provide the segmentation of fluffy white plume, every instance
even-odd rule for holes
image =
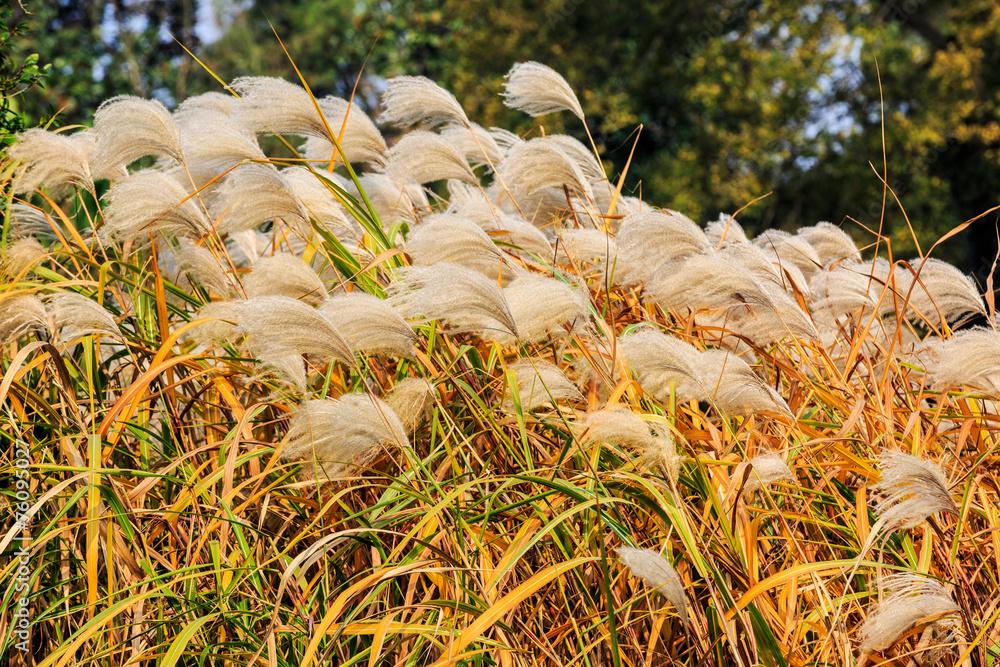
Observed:
[[[759,413],[772,414],[782,414],[788,417],[793,416],[784,399],[772,388],[763,381],[744,360],[733,354],[722,350],[707,350],[698,355],[693,362],[695,374],[703,390],[705,399],[712,403],[719,412],[728,415],[748,416]]]
[[[185,120],[180,137],[186,165],[197,185],[201,187],[244,161],[253,160],[265,161],[266,157],[260,148],[255,135],[237,122],[233,116],[212,110],[195,107],[182,116]]]
[[[353,227],[344,209],[324,182],[320,180],[317,174],[306,169],[292,167],[281,170],[281,174],[292,191],[307,211],[309,216],[336,235],[342,235],[346,233],[353,233]],[[318,175],[329,180],[330,174],[323,173]]]
[[[503,289],[503,294],[509,306],[518,334],[517,338],[504,331],[485,330],[482,338],[506,345],[518,342],[531,343],[539,342],[549,337],[575,331],[588,322],[588,299],[582,292],[557,279],[528,274],[518,278],[508,287]]]
[[[500,212],[478,189],[457,181],[449,181],[449,190],[452,196],[450,211],[468,219],[478,225],[496,240],[516,246],[543,259],[551,259],[552,247],[544,232],[519,216]]]
[[[585,400],[578,388],[570,381],[560,369],[550,362],[537,358],[519,360],[508,367],[515,377],[518,398],[522,409],[527,412],[561,400],[581,401]],[[509,413],[515,410],[513,388],[508,385],[501,408]]]
[[[350,345],[331,322],[315,309],[298,300],[283,296],[260,296],[238,303],[237,308],[239,323],[234,334],[246,336],[246,345],[252,354],[297,388],[305,389],[305,372],[302,362],[303,355],[318,363],[326,363],[335,359],[354,367],[356,363]]]
[[[50,319],[53,331],[60,332],[60,341],[68,343],[87,335],[100,335],[121,338],[117,324],[111,313],[91,299],[78,293],[64,292],[46,297],[45,301],[46,311]]]
[[[397,383],[385,397],[385,402],[391,407],[398,417],[406,432],[410,434],[414,433],[431,414],[433,407],[435,392],[434,385],[428,381],[420,378],[407,378]]]
[[[177,128],[170,113],[160,102],[131,96],[117,96],[102,103],[95,113],[93,128],[97,138],[97,152],[93,159],[100,167],[92,165],[92,169],[109,172],[126,167],[136,160],[149,155],[164,156],[183,163],[183,150]]]
[[[427,266],[443,263],[454,263],[474,270],[495,280],[503,268],[502,254],[483,229],[468,220],[454,214],[436,214],[429,217],[411,232],[404,247],[416,266]]]
[[[662,555],[651,549],[642,549],[627,547],[620,547],[617,551],[620,560],[628,567],[632,574],[669,600],[678,612],[686,629],[688,621],[684,587],[676,571]]]
[[[269,165],[249,163],[236,168],[226,176],[211,207],[211,213],[220,234],[229,234],[250,229],[269,221],[280,219],[290,226],[308,229],[309,225],[307,213],[287,182],[279,172]]]
[[[797,236],[802,238],[812,246],[823,265],[842,260],[861,261],[861,256],[852,239],[843,230],[829,222],[820,222],[813,226],[801,228],[797,231]]]
[[[592,200],[592,191],[589,182],[577,164],[555,144],[539,138],[517,144],[510,149],[498,166],[498,175],[523,212],[530,218],[544,201],[546,190],[556,189],[556,199],[560,196],[565,203],[564,187]]]
[[[468,127],[457,125],[452,125],[441,131],[441,138],[446,141],[460,154],[475,167],[496,165],[502,157],[504,151],[497,143],[492,134],[477,124],[473,123]]]
[[[932,348],[934,354],[928,369],[934,386],[939,389],[965,386],[980,390],[1000,399],[1000,333],[991,329],[975,328],[957,333],[949,339],[936,341]]]
[[[281,456],[287,460],[304,459],[308,471],[310,464],[315,466],[312,477],[318,482],[334,481],[371,462],[383,445],[402,449],[410,446],[404,426],[388,404],[369,394],[348,394],[336,399],[309,400],[303,403],[292,416],[287,442]]]
[[[403,136],[389,151],[385,169],[387,174],[399,183],[413,183],[420,184],[443,180],[454,179],[476,185],[478,180],[465,159],[452,145],[436,134],[424,131],[413,131]]]
[[[393,179],[383,174],[369,173],[360,177],[361,184],[385,227],[400,223],[412,224],[417,221],[417,210],[428,207],[429,203],[421,187],[416,184],[405,185],[396,183]],[[346,189],[353,195],[358,194],[352,186]]]
[[[727,245],[748,243],[748,239],[741,225],[729,215],[721,212],[717,220],[709,222],[705,229],[705,236],[712,245],[717,247]]]
[[[22,278],[34,266],[44,260],[46,252],[42,245],[35,239],[31,237],[25,237],[0,247],[0,275],[9,281]]]
[[[454,264],[437,264],[429,267],[409,267],[399,271],[399,279],[388,287],[390,304],[407,319],[420,321],[445,320],[453,330],[477,331],[492,329],[517,337],[518,331],[512,314],[504,296],[496,282],[473,270]]]
[[[184,278],[178,284],[197,282],[211,295],[220,298],[225,298],[229,296],[231,287],[219,258],[207,248],[199,245],[187,239],[181,238],[172,250],[173,259],[176,264],[176,273],[178,279]]]
[[[20,294],[0,296],[0,344],[5,344],[17,337],[34,330],[44,331],[47,327],[46,314],[44,306],[38,298],[31,294],[20,293]]]
[[[369,294],[355,291],[338,295],[326,301],[320,306],[319,311],[338,328],[353,350],[373,354],[384,354],[392,356],[411,358],[415,356],[414,345],[416,336],[409,324],[384,300]]]
[[[676,480],[679,473],[682,457],[677,453],[673,436],[667,428],[657,423],[647,422],[627,408],[620,407],[604,409],[588,413],[578,426],[582,442],[604,442],[626,447],[639,454],[643,465],[650,468],[661,467],[671,479]]]
[[[871,487],[881,495],[874,508],[886,530],[909,529],[921,524],[931,515],[940,512],[958,513],[958,508],[948,490],[947,478],[941,468],[933,463],[904,452],[885,450],[878,456],[883,478]]]
[[[900,266],[896,271],[904,277],[900,280],[908,287],[917,279],[917,283],[912,288],[908,305],[908,317],[917,320],[925,318],[939,328],[945,323],[958,324],[970,315],[986,315],[986,307],[973,280],[948,263],[934,259],[923,261],[914,260],[911,265],[914,272],[919,272],[916,278],[906,267]]]
[[[886,577],[883,584],[890,592],[875,609],[867,615],[858,632],[860,647],[863,652],[881,651],[890,647],[911,629],[922,624],[929,624],[932,631],[940,634],[938,644],[947,644],[954,641],[964,641],[960,609],[945,586],[925,575],[913,573],[901,573]]]
[[[300,300],[308,304],[317,305],[326,299],[326,288],[314,269],[296,256],[282,253],[269,257],[262,257],[256,261],[250,274],[242,280],[248,297],[267,296],[283,296]]]
[[[671,383],[673,385],[675,394],[679,400],[696,399],[704,395],[692,362],[700,353],[695,347],[675,337],[663,333],[651,327],[647,326],[639,328],[619,338],[619,349],[636,375],[644,390],[662,402],[669,401]]]
[[[68,188],[82,187],[94,193],[94,185],[90,167],[88,146],[73,135],[60,134],[40,129],[30,129],[18,136],[17,141],[7,149],[7,157],[20,162],[13,183],[14,194],[28,194],[41,187],[49,189],[53,196],[61,196]]]
[[[419,124],[430,127],[453,123],[469,127],[470,123],[458,100],[452,94],[425,77],[402,76],[389,79],[381,99],[383,110],[378,121],[403,128]]]
[[[340,98],[329,96],[319,101],[320,107],[326,117],[334,135],[340,136],[339,143],[349,162],[384,165],[387,147],[384,139],[373,122],[358,106]],[[333,143],[326,138],[318,137],[308,137],[303,149],[303,155],[309,160],[342,161]]]
[[[589,181],[593,183],[605,180],[606,176],[604,168],[591,149],[575,138],[565,134],[557,134],[547,136],[546,141],[554,144],[567,155],[575,161]]]
[[[199,205],[197,197],[193,196],[174,179],[158,171],[143,170],[115,183],[105,196],[104,224],[99,233],[105,241],[141,239],[151,232],[163,231],[179,236],[186,236],[197,239],[209,233],[212,228],[211,223]]]
[[[617,237],[620,252],[627,265],[635,267],[634,280],[649,280],[658,274],[656,268],[668,262],[673,262],[706,252],[709,248],[709,242],[703,231],[689,218],[673,211],[657,210],[642,212],[626,216],[621,223]]]
[[[551,68],[536,62],[523,62],[513,66],[507,75],[504,87],[504,102],[506,106],[523,111],[534,117],[567,109],[583,121],[584,117],[583,110],[573,90],[562,76]]]
[[[312,99],[303,87],[279,78],[263,77],[242,77],[233,81],[230,87],[240,95],[233,114],[248,130],[256,134],[285,134],[329,138],[327,126]]]
[[[808,280],[814,273],[822,267],[823,263],[813,246],[804,239],[780,230],[770,229],[755,237],[754,244],[775,256],[780,265],[790,264],[798,268]]]
[[[747,493],[781,480],[794,480],[795,476],[785,462],[777,453],[767,452],[751,458],[748,463],[750,470],[744,489]],[[742,475],[741,464],[734,474]]]

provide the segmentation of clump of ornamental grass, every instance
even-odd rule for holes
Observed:
[[[250,76],[221,91],[186,99],[171,113],[160,102],[120,97],[101,105],[93,129],[73,133],[26,131],[4,156],[8,194],[0,253],[0,389],[6,416],[0,429],[0,505],[20,520],[0,540],[32,550],[28,587],[19,589],[19,570],[0,567],[0,585],[30,602],[29,649],[52,663],[173,662],[308,664],[441,664],[474,656],[502,665],[530,653],[549,663],[569,654],[586,664],[855,664],[879,652],[928,664],[950,652],[973,665],[991,661],[990,613],[982,604],[1000,587],[991,559],[1000,525],[993,460],[1000,389],[1000,340],[991,325],[963,331],[965,321],[993,322],[992,303],[958,270],[934,259],[873,258],[870,247],[891,251],[891,238],[857,248],[853,223],[764,232],[751,242],[737,220],[716,211],[696,220],[646,195],[631,165],[611,183],[584,125],[562,136],[541,125],[524,134],[474,124],[453,94],[422,76],[389,79],[378,110],[358,99],[316,98],[305,85]],[[521,63],[507,75],[504,102],[537,117],[564,111],[583,120],[581,100],[558,73],[538,63]],[[882,568],[917,562],[927,577],[884,581]],[[677,613],[656,613],[644,585],[665,595]],[[12,629],[0,650],[14,656],[20,630]],[[748,503],[720,497],[742,484]]]

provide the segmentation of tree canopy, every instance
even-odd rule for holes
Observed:
[[[188,56],[175,37],[224,82],[246,74],[294,76],[271,25],[316,93],[349,96],[368,57],[356,99],[372,111],[383,76],[422,73],[454,92],[475,122],[533,130],[538,122],[501,105],[503,76],[514,62],[536,60],[559,70],[577,91],[606,164],[616,176],[634,149],[625,187],[654,204],[680,210],[703,223],[770,193],[740,214],[747,228],[795,227],[829,219],[864,241],[881,226],[897,257],[915,257],[951,229],[997,205],[1000,176],[1000,9],[990,0],[955,3],[931,0],[830,0],[803,4],[761,0],[585,2],[581,0],[518,0],[502,3],[473,0],[413,0],[403,3],[337,1],[214,3],[213,17],[190,0],[154,0],[130,3],[91,1],[25,4],[37,29],[21,46],[54,64],[48,87],[30,92],[25,106],[36,119],[62,109],[58,122],[84,122],[95,101],[120,92],[157,97],[168,103],[222,85]],[[989,214],[934,252],[985,279],[996,252],[996,214]],[[584,134],[578,120],[569,115],[543,118],[546,130]],[[204,27],[210,20],[220,28],[208,39]],[[893,192],[883,193],[882,174]]]

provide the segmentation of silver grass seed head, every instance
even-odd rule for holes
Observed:
[[[391,407],[381,400],[368,394],[348,394],[336,399],[311,400],[302,403],[292,416],[286,444],[282,452],[282,458],[289,460],[303,459],[308,475],[318,482],[335,481],[370,463],[381,447],[409,448],[405,427]]]
[[[711,245],[717,247],[738,244],[745,244],[749,242],[745,232],[741,225],[729,215],[721,212],[717,220],[709,222],[705,229],[705,235]]]
[[[537,62],[522,62],[514,65],[508,73],[504,87],[504,104],[510,108],[520,110],[534,117],[565,110],[569,111],[584,121],[584,113],[577,97],[565,79],[553,69]]]
[[[913,627],[929,623],[933,626],[933,630],[944,636],[938,641],[943,644],[955,641],[964,642],[960,607],[956,604],[947,588],[939,582],[925,575],[913,573],[901,573],[886,577],[883,584],[890,592],[866,618],[858,632],[860,648],[863,652],[882,651],[892,646]]]
[[[401,128],[406,128],[416,125],[420,125],[430,128],[452,123],[469,127],[470,123],[464,111],[454,95],[425,77],[402,76],[389,79],[381,100],[383,109],[378,118],[379,122]]]
[[[402,183],[422,184],[452,179],[478,185],[478,180],[464,156],[442,137],[431,132],[421,131],[413,131],[405,135],[389,149],[385,169],[387,174],[396,181]]]
[[[579,390],[556,365],[539,358],[521,359],[507,367],[514,374],[519,401],[523,411],[533,411],[545,405],[564,400],[583,402],[585,398]],[[515,408],[512,387],[508,386],[500,408],[507,412],[513,412]]]
[[[470,220],[484,230],[494,240],[515,246],[544,259],[551,258],[552,247],[544,232],[519,216],[507,214],[499,211],[479,190],[457,181],[449,181],[449,191],[452,196],[448,211]]]
[[[237,328],[240,322],[239,302],[229,301],[215,301],[205,305],[192,317],[192,321],[200,319],[210,320],[196,326],[189,331],[188,335],[196,344],[206,346],[229,344],[234,342],[239,336]]]
[[[513,146],[523,142],[525,140],[520,136],[506,129],[497,127],[491,127],[488,131],[502,151],[505,152]]]
[[[692,310],[727,311],[734,309],[761,308],[773,310],[774,306],[768,291],[753,274],[741,264],[731,261],[719,253],[710,255],[694,255],[686,258],[680,264],[666,263],[657,267],[652,278],[647,282],[646,291],[650,298],[665,306],[679,310],[688,309]]]
[[[11,282],[26,275],[30,269],[44,260],[47,254],[44,247],[33,237],[24,237],[0,247],[0,276]]]
[[[546,136],[546,141],[554,144],[567,155],[574,160],[586,177],[592,183],[604,181],[607,177],[603,166],[590,148],[574,137],[563,134],[555,134]],[[607,191],[606,187],[602,190]]]
[[[88,335],[108,336],[121,339],[121,334],[113,315],[93,300],[81,294],[70,292],[65,292],[47,296],[44,300],[52,331],[57,332],[62,343],[69,343]]]
[[[195,198],[176,180],[156,170],[142,170],[114,183],[105,196],[106,203],[103,210],[104,224],[99,233],[103,241],[145,241],[150,232],[160,232],[197,239],[211,232],[212,225]]]
[[[240,95],[233,112],[234,119],[253,134],[313,136],[329,139],[327,126],[312,99],[303,87],[280,78],[266,77],[241,77],[234,80],[229,87]]]
[[[802,238],[812,246],[824,267],[830,263],[844,260],[861,261],[860,253],[850,236],[840,228],[829,222],[820,222],[815,225],[801,228],[797,232],[797,236]]]
[[[178,284],[197,282],[212,296],[218,298],[228,298],[232,290],[231,284],[219,259],[211,250],[186,238],[180,238],[172,249],[173,259],[176,265]]]
[[[503,293],[496,282],[471,269],[454,264],[436,264],[429,267],[410,266],[398,271],[398,280],[388,286],[389,304],[408,320],[424,321],[441,320],[446,322],[452,330],[465,331],[479,331],[493,329],[517,337],[518,331],[512,314]]]
[[[661,332],[650,326],[643,326],[619,338],[619,348],[644,390],[662,402],[668,402],[672,384],[676,397],[680,400],[697,399],[703,395],[695,370],[692,363],[699,353],[694,346],[675,337]]]
[[[816,251],[806,240],[783,231],[770,228],[754,238],[753,243],[767,252],[774,255],[780,265],[791,264],[798,268],[807,279],[824,265]]]
[[[789,418],[794,418],[783,397],[763,381],[743,359],[729,352],[721,350],[705,350],[694,359],[694,371],[702,388],[704,400],[709,400],[721,414],[730,415],[748,416],[760,413],[767,414],[781,414]]]
[[[365,173],[359,180],[379,216],[384,227],[403,223],[411,225],[418,221],[418,211],[429,206],[426,195],[419,184],[400,184],[385,174],[373,173]],[[352,185],[346,188],[349,193],[359,197],[359,193]]]
[[[709,242],[703,231],[687,217],[672,211],[660,210],[651,210],[628,215],[621,222],[616,239],[622,256],[627,265],[648,268],[634,271],[636,281],[654,279],[657,275],[651,270],[668,262],[675,262],[706,252],[709,248]]]
[[[662,468],[670,479],[676,482],[683,458],[677,452],[673,436],[667,428],[659,424],[646,421],[626,407],[610,407],[588,413],[577,427],[584,442],[604,442],[628,448],[640,455],[642,465],[651,469]]]
[[[211,212],[219,234],[223,235],[254,228],[264,223],[279,219],[292,227],[309,228],[308,214],[283,176],[273,166],[255,163],[246,163],[231,171],[224,179],[211,206]]]
[[[143,157],[150,155],[169,157],[179,163],[184,161],[183,150],[178,131],[170,112],[158,101],[123,95],[107,100],[99,106],[94,116],[93,129],[97,137],[97,152],[94,159],[102,171],[108,172],[123,168]]]
[[[373,295],[357,291],[336,295],[325,301],[319,308],[319,312],[337,327],[354,351],[372,354],[381,354],[404,358],[414,358],[416,335],[410,326],[397,311],[392,308],[388,302]]]
[[[12,238],[17,239],[33,238],[51,240],[55,240],[56,236],[45,212],[38,208],[29,204],[14,201],[9,208],[9,232]]]
[[[503,331],[489,330],[483,332],[483,339],[505,345],[511,345],[517,342],[528,343],[537,343],[551,336],[571,335],[589,322],[589,295],[557,279],[528,274],[520,277],[502,291],[516,325],[517,337]]]
[[[0,344],[5,344],[24,334],[33,331],[47,331],[46,311],[42,302],[34,295],[23,293],[0,296]]]
[[[512,146],[498,165],[498,174],[513,198],[522,207],[532,208],[531,201],[549,189],[557,190],[556,199],[561,196],[565,207],[564,187],[591,200],[593,195],[590,183],[576,162],[554,143],[548,141],[544,138],[536,138]]]
[[[299,258],[293,255],[283,253],[268,257],[262,257],[255,262],[251,272],[242,280],[248,298],[263,296],[283,296],[302,301],[311,305],[317,305],[323,302],[327,295],[326,288],[314,269]]]
[[[355,233],[354,226],[347,217],[347,212],[323,181],[314,173],[308,170],[297,167],[287,167],[280,172],[285,181],[302,203],[311,218],[327,229],[335,236],[344,236]],[[324,178],[329,178],[329,174],[319,174]]]
[[[94,185],[90,167],[89,150],[72,136],[39,129],[29,129],[17,137],[17,141],[7,149],[8,157],[21,163],[18,167],[13,180],[13,192],[18,195],[29,194],[41,187],[49,189],[53,196],[59,197],[72,187],[82,187],[94,193]]]
[[[448,143],[474,167],[489,167],[498,163],[502,157],[504,151],[497,143],[492,134],[478,124],[473,123],[469,126],[452,125],[443,129],[440,134],[441,138]]]
[[[946,323],[955,325],[971,315],[986,315],[986,307],[973,280],[954,266],[937,259],[927,259],[910,263],[914,272],[919,271],[919,281],[905,268],[899,267],[900,271],[912,286],[907,317],[918,322],[921,315],[939,328]]]
[[[419,378],[407,378],[395,384],[385,397],[385,402],[391,407],[398,417],[407,434],[413,434],[431,414],[433,408],[435,393],[434,385],[429,381]]]
[[[753,457],[749,461],[750,472],[743,490],[748,493],[781,480],[794,480],[795,476],[787,464],[776,452],[767,452]]]
[[[428,217],[411,231],[404,248],[416,266],[430,266],[442,263],[457,264],[476,271],[495,280],[504,269],[502,254],[495,244],[482,228],[462,217],[454,214],[435,214]]]
[[[958,513],[958,508],[951,496],[945,474],[939,466],[931,462],[901,451],[884,450],[879,456],[882,478],[871,487],[882,495],[875,505],[876,512],[884,522],[887,530],[908,529],[918,526],[930,516],[939,512]]]
[[[936,340],[931,347],[933,357],[927,368],[933,386],[937,389],[966,386],[983,391],[991,396],[1000,397],[1000,333],[992,329],[974,328],[968,330],[960,331],[947,340]]]
[[[590,264],[610,267],[614,265],[616,274],[627,273],[624,261],[618,261],[619,248],[615,240],[602,230],[596,229],[566,229],[558,232],[560,253],[562,261],[568,259],[579,265],[585,265]]]
[[[298,300],[283,296],[259,296],[236,303],[239,320],[235,333],[244,336],[248,350],[263,363],[300,390],[304,388],[305,376],[302,360],[303,356],[317,363],[326,363],[336,360],[355,368],[356,364],[350,345],[332,323],[314,308]]]
[[[201,187],[243,162],[255,160],[263,161],[267,159],[260,147],[254,134],[239,124],[233,116],[210,110],[191,110],[187,116],[180,135],[186,166],[196,184]]]
[[[686,599],[683,585],[677,572],[661,554],[651,549],[642,549],[627,547],[620,547],[617,552],[619,558],[629,569],[631,573],[670,601],[677,611],[686,627],[688,622]]]
[[[320,107],[334,135],[339,137],[340,146],[349,162],[385,165],[387,147],[386,142],[373,122],[358,106],[340,98],[329,96],[319,100]],[[309,160],[339,161],[343,159],[332,142],[326,137],[308,137],[302,149],[302,154]]]

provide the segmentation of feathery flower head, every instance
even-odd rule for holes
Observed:
[[[510,108],[520,110],[534,117],[565,110],[569,111],[584,121],[584,113],[576,95],[563,77],[553,69],[537,62],[522,62],[514,65],[506,76],[504,87],[504,104]]]
[[[627,547],[619,547],[617,553],[619,558],[629,569],[634,575],[670,601],[678,612],[686,629],[688,620],[684,587],[677,572],[662,555],[651,549],[642,549]]]

